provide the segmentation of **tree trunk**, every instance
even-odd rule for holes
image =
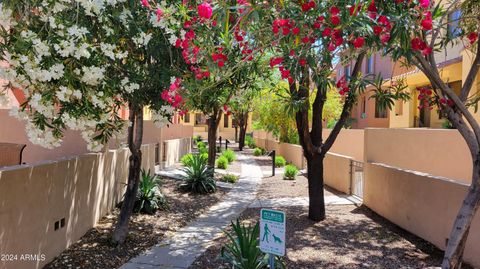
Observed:
[[[442,265],[442,269],[460,269],[462,264],[462,259],[465,246],[473,218],[480,205],[480,156],[477,156],[473,163],[474,165],[472,183],[468,190],[467,196],[465,198],[455,221],[449,238]]]
[[[247,129],[248,119],[248,113],[240,115],[239,121],[238,121],[240,129],[239,142],[239,150],[242,151],[245,145],[246,129]]]
[[[217,132],[216,115],[210,118],[209,117],[208,123],[209,127],[208,128],[208,165],[213,168],[215,167],[216,152],[216,148]]]
[[[235,128],[235,142],[239,142],[238,131],[238,124],[236,124],[234,130]]]
[[[130,106],[130,114],[129,118],[132,125],[128,129],[128,144],[131,154],[129,158],[129,169],[127,186],[118,221],[113,234],[113,241],[118,244],[123,244],[128,234],[128,228],[129,222],[133,209],[136,200],[140,179],[142,155],[140,148],[141,148],[143,133],[143,114],[142,109]]]
[[[325,210],[324,193],[323,162],[323,158],[317,154],[312,157],[307,158],[307,165],[309,197],[309,219],[316,221],[321,221],[325,219]]]

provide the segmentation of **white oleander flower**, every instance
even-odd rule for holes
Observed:
[[[83,77],[82,75],[81,81],[82,81],[88,85],[92,86],[96,86],[100,84],[100,83],[104,78],[105,69],[106,68],[93,66],[89,67],[84,66],[83,68],[82,66]]]

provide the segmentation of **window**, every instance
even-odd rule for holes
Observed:
[[[385,109],[379,108],[376,100],[375,102],[375,118],[387,118],[387,110]]]
[[[373,74],[374,72],[374,57],[373,55],[371,56],[367,59],[367,66],[366,73],[369,74]]]
[[[351,71],[350,66],[345,66],[344,69],[344,73],[346,80],[349,80],[350,79]]]
[[[207,123],[206,117],[202,114],[200,113],[196,113],[195,116],[195,125],[206,125]]]
[[[395,106],[395,114],[396,116],[400,116],[403,115],[403,101],[401,100],[397,100]]]
[[[228,128],[229,126],[229,118],[227,114],[225,114],[224,117],[224,128]]]
[[[186,113],[184,116],[184,121],[185,123],[189,123],[190,121],[190,113]]]
[[[453,38],[452,39],[457,37],[460,36],[461,32],[461,28],[459,26],[459,21],[461,17],[461,11],[459,10],[455,10],[448,15],[448,24],[447,29],[449,38]]]

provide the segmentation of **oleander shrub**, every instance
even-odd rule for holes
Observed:
[[[285,161],[284,157],[280,156],[276,156],[275,159],[275,167],[284,167],[286,164],[286,159]]]
[[[225,150],[222,154],[222,156],[226,157],[229,163],[231,163],[236,160],[236,155],[234,151],[230,149]]]
[[[295,166],[290,164],[285,166],[284,179],[287,180],[295,180],[295,179],[298,174],[298,168]]]
[[[221,156],[217,159],[216,163],[216,167],[220,169],[226,169],[228,168],[228,164],[229,164],[228,160],[225,156]]]
[[[212,168],[208,167],[207,162],[203,159],[201,155],[193,155],[191,164],[183,169],[185,176],[183,177],[184,183],[179,187],[182,189],[189,192],[201,194],[212,193],[216,191],[216,184],[214,178],[214,172]]]

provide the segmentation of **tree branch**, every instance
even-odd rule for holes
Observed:
[[[480,68],[480,43],[477,44],[477,49],[474,61],[473,62],[470,70],[466,78],[463,86],[461,90],[460,99],[463,103],[464,102],[466,101],[470,92],[474,81],[477,75]]]
[[[461,113],[465,118],[472,129],[476,137],[476,141],[480,141],[480,127],[477,122],[473,117],[466,107],[464,103],[460,100],[459,96],[446,85],[440,77],[438,73],[438,70],[436,66],[430,66],[428,62],[421,56],[417,54],[414,55],[417,61],[416,65],[421,65],[423,68],[425,74],[432,84],[436,84],[436,85],[448,98],[452,100]]]
[[[340,118],[335,125],[333,129],[323,145],[320,152],[323,156],[329,151],[336,139],[339,133],[344,126],[345,123],[355,102],[355,98],[351,98],[347,100],[345,104],[344,104]],[[352,72],[352,78],[356,78],[360,72],[361,67],[365,56],[365,52],[358,55],[354,68]]]

